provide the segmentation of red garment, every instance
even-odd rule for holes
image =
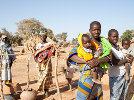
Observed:
[[[50,58],[53,54],[54,53],[50,50],[45,50],[41,52],[38,54],[38,55],[34,57],[36,62],[42,63],[41,62],[45,59]]]

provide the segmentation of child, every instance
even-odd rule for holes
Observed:
[[[74,74],[74,66],[76,65],[74,65],[70,63],[71,64],[67,64],[67,67],[65,75],[68,82],[69,90],[72,90],[72,84],[71,86],[73,76]],[[67,61],[67,63],[68,63],[68,62]]]
[[[128,39],[123,39],[122,42],[122,47],[123,47],[122,51],[125,57],[132,57],[131,53],[132,51],[133,50],[129,50],[130,44],[131,41]],[[125,77],[127,81],[128,80],[130,79],[130,75],[131,63],[125,63],[126,75]]]
[[[89,35],[85,34],[80,34],[78,38],[79,46],[77,50],[78,56],[78,57],[82,58],[87,61],[88,61],[94,58],[95,57],[99,57],[101,55],[102,51],[100,48],[96,48],[93,41],[92,40]],[[99,79],[98,81],[98,74],[96,70],[97,67],[96,67],[94,68],[93,68],[91,73],[92,73],[93,78],[93,82],[100,84],[101,83]],[[87,66],[90,67],[91,69],[91,66]]]

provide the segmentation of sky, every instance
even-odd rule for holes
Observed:
[[[44,24],[45,27],[53,30],[54,34],[58,34],[62,32],[67,32],[68,34],[68,40],[71,40],[72,38],[76,38],[79,33],[84,33],[88,32],[90,23],[95,20],[100,22],[102,26],[102,33],[101,31],[102,36],[106,36],[107,37],[108,30],[112,28],[114,28],[118,30],[120,34],[121,35],[125,30],[130,29],[134,29],[134,0],[0,0],[0,28],[5,28],[9,31],[12,32],[16,32],[17,28],[17,27],[16,23],[24,19],[31,18],[35,18]]]

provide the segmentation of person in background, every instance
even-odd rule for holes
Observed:
[[[4,83],[5,84],[7,85],[12,83],[12,76],[11,69],[13,62],[16,58],[16,57],[12,49],[11,45],[9,41],[9,39],[6,35],[2,35],[1,37],[0,46],[0,55],[1,53],[0,57],[2,69],[1,70],[1,79]]]
[[[52,78],[52,68],[51,57],[54,53],[54,47],[52,43],[51,42],[47,42],[46,39],[47,39],[47,35],[43,34],[39,37],[41,38],[41,42],[36,45],[36,49],[34,55],[35,60],[37,63],[38,68],[37,66],[38,70],[39,69],[38,79],[38,83],[39,87],[38,89],[39,91],[43,89],[45,96],[46,97],[50,96],[49,95],[49,89],[52,83],[53,83]]]

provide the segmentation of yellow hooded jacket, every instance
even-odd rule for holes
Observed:
[[[92,59],[93,58],[93,54],[85,51],[83,48],[82,41],[82,35],[84,34],[79,34],[78,39],[79,46],[77,50],[78,56],[78,57],[82,58],[87,61]],[[99,45],[93,41],[92,40],[92,45],[94,45],[96,50],[98,49]]]
[[[93,54],[85,51],[83,48],[82,41],[82,35],[84,34],[79,34],[78,38],[79,46],[77,49],[77,51],[78,57],[82,58],[87,61],[92,59],[93,58]],[[89,76],[91,71],[90,70],[84,70],[84,72],[85,73],[83,73],[85,77],[88,77]],[[93,41],[92,42],[93,47],[94,46],[96,50],[98,49],[99,45]],[[83,69],[85,69],[85,64],[79,64],[80,68],[80,71],[83,71]]]

